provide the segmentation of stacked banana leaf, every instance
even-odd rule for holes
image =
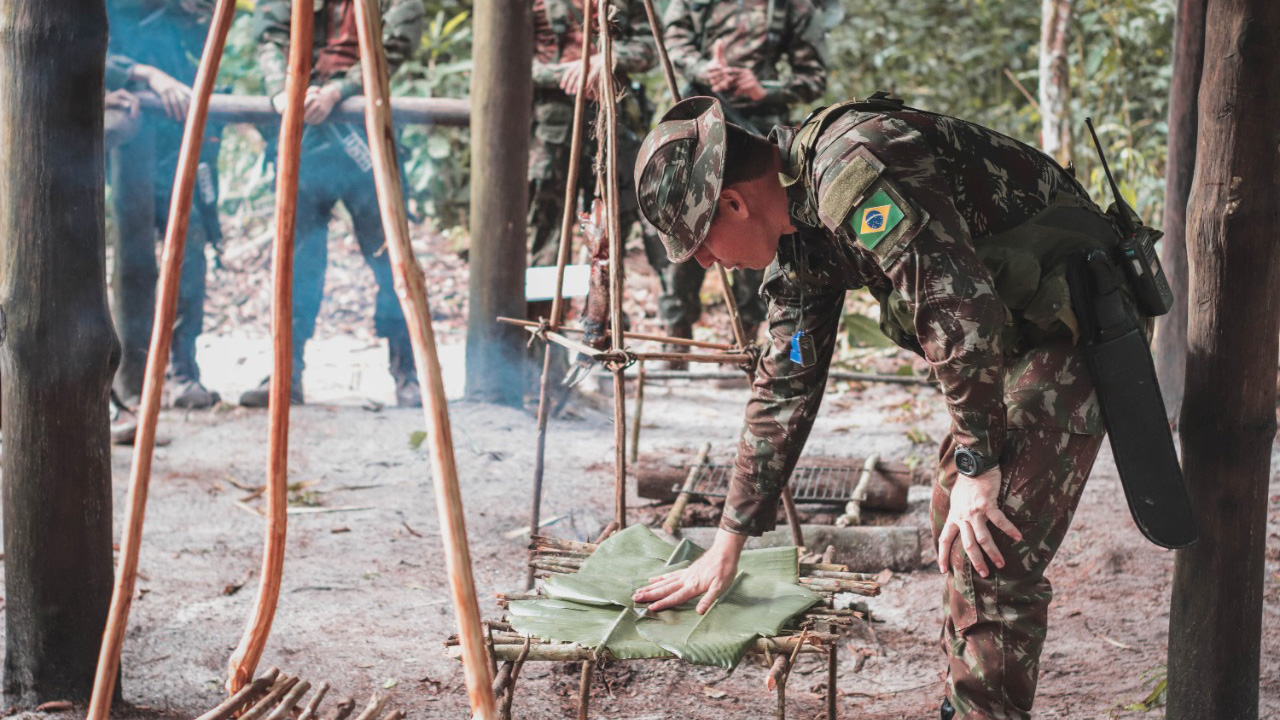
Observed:
[[[800,585],[797,548],[782,547],[743,551],[737,575],[729,590],[703,615],[696,613],[696,600],[672,609],[651,614],[631,600],[633,593],[655,576],[686,567],[705,551],[687,540],[674,546],[639,524],[618,533],[604,542],[584,561],[576,574],[554,576],[546,580],[542,599],[511,601],[508,606],[510,623],[516,631],[527,636],[574,643],[597,649],[607,649],[615,657],[623,659],[678,657],[689,663],[734,668],[758,637],[774,637],[791,620],[822,600],[822,596]]]

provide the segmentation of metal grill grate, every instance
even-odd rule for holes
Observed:
[[[851,497],[862,470],[855,468],[799,467],[794,470],[789,483],[793,491],[796,502],[809,503],[844,503]],[[726,496],[733,471],[733,465],[706,465],[699,468],[691,495],[720,498]],[[674,489],[678,493],[681,488],[677,485]]]

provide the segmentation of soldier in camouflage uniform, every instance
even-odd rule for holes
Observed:
[[[664,13],[665,42],[672,62],[686,82],[683,95],[719,96],[730,121],[763,136],[776,125],[787,125],[792,106],[817,100],[827,87],[821,21],[811,0],[741,0],[732,3],[715,0],[672,0]],[[658,313],[672,336],[691,337],[692,326],[701,314],[700,293],[706,271],[695,263],[669,264],[660,245],[649,235],[649,257],[662,282]],[[763,276],[759,270],[741,269],[732,272],[734,292],[745,325],[752,330],[765,319],[765,307],[758,293]],[[785,58],[790,69],[789,77],[779,77],[778,64]]]
[[[328,226],[334,206],[340,199],[351,215],[357,241],[378,285],[374,315],[376,333],[389,341],[389,370],[394,380],[397,405],[404,407],[420,407],[421,397],[405,319],[396,296],[389,259],[383,248],[385,241],[364,123],[328,122],[329,113],[342,101],[362,92],[363,80],[355,18],[356,0],[315,0],[312,72],[304,106],[305,127],[300,161],[294,265],[293,362],[292,401],[300,405],[304,399],[301,382],[306,342],[313,336],[323,295],[327,256]],[[255,9],[252,34],[260,43],[258,58],[268,93],[273,96],[276,110],[283,111],[290,26],[289,0],[260,0]],[[421,38],[424,9],[422,0],[382,0],[383,37],[388,67],[391,74],[416,51]],[[269,378],[258,387],[242,394],[240,404],[253,407],[267,406]]]
[[[535,46],[533,66],[534,106],[528,170],[529,188],[528,230],[530,246],[529,266],[556,266],[569,170],[574,103],[583,45],[583,0],[533,0]],[[654,66],[656,53],[652,39],[643,29],[643,10],[628,0],[613,0],[615,77],[625,87],[630,87],[629,74],[645,72]],[[635,90],[626,94],[619,102],[619,209],[624,233],[637,218],[631,176],[639,141],[635,128],[648,127],[650,121]],[[589,199],[594,193],[595,172],[593,166],[597,153],[595,138],[589,135],[583,144],[579,173],[581,194]],[[595,72],[602,65],[597,47],[587,88],[595,88]],[[588,123],[596,118],[597,104],[589,101],[584,111]],[[594,100],[593,89],[587,99]]]
[[[821,402],[846,291],[866,286],[881,303],[881,327],[893,340],[926,358],[938,377],[953,424],[942,445],[931,513],[941,572],[947,573],[943,643],[950,662],[944,718],[1028,719],[1034,695],[1052,588],[1044,573],[1065,534],[1105,431],[1076,335],[1079,330],[1064,276],[1068,259],[1087,249],[1114,249],[1119,232],[1074,178],[1045,155],[1006,136],[964,121],[907,108],[878,94],[869,101],[834,107],[796,128],[778,128],[767,142],[727,125],[718,101],[696,97],[674,107],[643,144],[636,177],[641,210],[663,235],[670,259],[768,268],[762,292],[768,301],[770,346],[758,367],[730,491],[713,549],[690,569],[661,578],[635,595],[659,610],[705,593],[699,607],[705,609],[732,578],[744,539],[775,527],[778,497],[800,454]]]

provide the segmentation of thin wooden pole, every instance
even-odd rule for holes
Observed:
[[[580,697],[577,716],[577,720],[588,720],[589,712],[589,701],[593,675],[594,660],[589,659],[582,661],[581,665],[580,680]]]
[[[614,80],[611,73],[600,73],[601,93],[605,115],[605,134],[607,141],[605,176],[610,257],[611,348],[616,354],[623,349],[623,276],[625,255],[619,221],[617,167],[617,119]],[[621,363],[615,362],[613,368],[615,444],[615,520],[621,529],[626,527],[626,446],[625,369]],[[607,68],[613,68],[613,49],[608,20],[608,0],[600,0],[598,23],[601,35],[602,64]]]
[[[575,207],[579,181],[587,82],[590,71],[591,27],[593,6],[589,1],[584,8],[584,26],[581,69],[575,101],[569,167],[557,260],[557,274],[549,327],[553,332],[559,329],[563,311],[563,279],[570,252]],[[544,357],[539,389],[538,422],[529,527],[531,534],[536,533],[539,525],[545,462],[546,437],[550,411],[550,375],[552,367],[553,344],[544,340]],[[534,570],[529,566],[526,573],[526,590],[534,586]]]
[[[293,369],[292,321],[293,258],[305,94],[308,86],[312,59],[313,10],[309,3],[299,2],[292,5],[286,90],[287,96],[280,132],[275,209],[276,232],[273,253],[273,283],[272,328],[273,364],[268,400],[269,418],[267,485],[267,525],[260,585],[254,608],[239,644],[229,659],[226,689],[233,694],[252,678],[269,636],[278,604],[286,548],[288,489],[288,443],[290,400]]]
[[[666,344],[728,351],[735,350],[734,346],[730,344],[701,341],[691,339],[633,332],[626,332],[622,335],[626,341],[630,340],[660,342]],[[537,322],[515,318],[499,317],[498,321],[504,323],[526,328],[541,329],[541,324]],[[569,335],[582,335],[585,331],[580,328],[561,327],[553,329],[562,334]]]
[[[583,41],[580,75],[575,98],[569,166],[562,219],[560,243],[558,249],[556,282],[550,321],[550,328],[557,331],[563,318],[563,278],[570,253],[579,180],[588,78],[590,73],[592,12],[592,4],[588,1],[583,9]]]
[[[662,27],[651,0],[644,0],[644,5],[669,90],[674,102],[680,102],[682,98],[679,90],[672,63],[666,50]],[[716,268],[724,294],[727,309],[730,316],[731,325],[737,348],[746,347],[747,341],[734,294],[726,271],[722,265],[717,263]]]
[[[210,97],[235,9],[235,0],[218,0],[214,13],[193,88],[193,97],[184,128],[163,249],[159,291],[144,382],[121,545],[121,551],[107,624],[104,632],[87,719],[104,720],[108,717],[116,683],[125,631],[135,589],[139,556],[164,377],[168,362],[192,198]]]
[[[645,362],[641,359],[638,363],[638,372],[637,376],[635,406],[631,429],[631,438],[629,450],[629,459],[632,464],[638,463],[638,447],[642,424],[646,373]]]
[[[781,498],[793,543],[798,548],[804,547],[804,539],[797,508],[794,500],[792,488],[789,485],[784,487],[781,494]]]
[[[356,18],[363,65],[364,87],[371,100],[367,106],[366,126],[372,152],[379,205],[397,291],[407,322],[421,387],[426,391],[423,407],[432,459],[434,486],[452,598],[458,620],[466,682],[473,716],[482,720],[496,720],[497,712],[492,673],[486,656],[479,605],[477,599],[447,403],[423,273],[413,253],[401,185],[389,99],[389,75],[382,39],[380,11],[374,0],[360,0]]]

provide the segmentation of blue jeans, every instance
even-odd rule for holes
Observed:
[[[305,343],[313,336],[323,295],[327,258],[328,226],[334,206],[340,199],[351,215],[358,244],[378,286],[374,313],[375,329],[378,336],[388,338],[392,346],[408,346],[407,326],[395,292],[372,172],[367,163],[358,163],[347,151],[369,153],[364,129],[347,123],[327,123],[322,125],[306,127],[303,137],[298,194],[294,260],[293,369],[295,376],[302,372]]]

